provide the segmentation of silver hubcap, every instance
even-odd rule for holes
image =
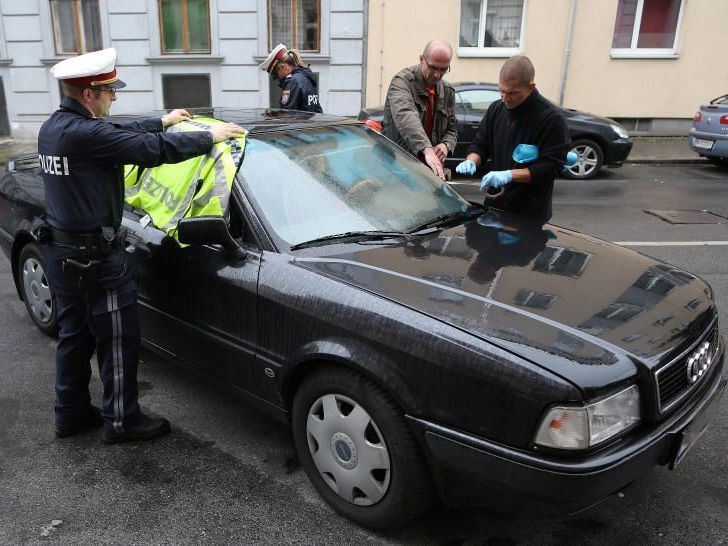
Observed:
[[[341,498],[355,505],[367,506],[375,504],[383,498],[389,487],[391,472],[391,464],[387,446],[376,424],[365,410],[354,400],[339,394],[327,394],[316,400],[310,408],[306,425],[309,450],[315,465],[324,480]]]
[[[592,147],[588,145],[580,145],[573,148],[571,151],[577,154],[578,158],[576,163],[570,167],[569,170],[574,176],[582,177],[590,175],[596,168],[598,164],[598,158],[596,150]]]
[[[24,295],[31,311],[35,318],[41,322],[46,323],[50,321],[52,316],[52,298],[49,286],[44,273],[42,266],[36,259],[31,257],[24,262],[22,273],[23,279]]]

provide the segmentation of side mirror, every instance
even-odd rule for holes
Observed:
[[[221,217],[195,217],[193,218],[185,218],[180,221],[178,225],[178,238],[181,243],[193,245],[218,244],[231,251],[235,258],[240,259],[244,259],[248,253],[232,238],[229,232],[225,220]]]

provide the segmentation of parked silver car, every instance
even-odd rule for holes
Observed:
[[[701,156],[706,158],[715,164],[728,166],[728,93],[700,106],[700,110],[694,115],[692,128],[689,133],[689,141],[691,148]]]

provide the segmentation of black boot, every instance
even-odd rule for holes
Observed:
[[[99,408],[90,405],[88,412],[72,418],[67,419],[65,423],[60,423],[56,422],[55,427],[55,433],[58,438],[64,438],[85,430],[100,428],[104,424]]]
[[[151,440],[165,435],[170,432],[170,426],[168,421],[163,418],[151,418],[142,414],[139,421],[133,425],[125,427],[125,432],[118,432],[103,430],[103,439],[104,443],[111,444],[132,441],[140,441]]]

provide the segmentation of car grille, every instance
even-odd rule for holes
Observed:
[[[657,395],[658,409],[662,413],[672,408],[702,382],[712,371],[720,349],[720,337],[718,325],[714,322],[705,334],[689,349],[656,372]]]

